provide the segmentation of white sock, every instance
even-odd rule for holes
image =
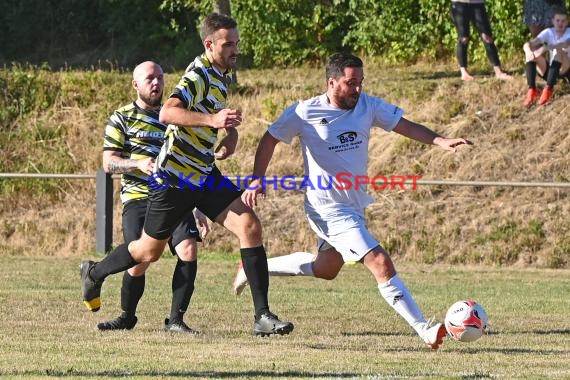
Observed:
[[[425,318],[402,280],[396,275],[384,283],[378,284],[378,288],[382,296],[391,307],[408,322],[411,327],[419,333],[420,333],[422,327],[426,322]]]
[[[267,261],[269,274],[272,276],[313,276],[312,263],[315,259],[315,255],[305,252],[297,252],[286,255],[269,258]]]

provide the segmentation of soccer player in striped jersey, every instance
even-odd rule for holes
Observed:
[[[239,238],[241,256],[251,289],[255,312],[253,331],[255,335],[288,334],[295,328],[292,323],[281,320],[270,311],[268,297],[269,277],[267,267],[267,256],[263,246],[261,224],[253,210],[242,202],[240,190],[223,175],[215,165],[215,159],[225,159],[235,151],[238,137],[236,128],[241,124],[242,116],[239,110],[227,108],[226,103],[232,70],[237,64],[239,33],[235,19],[214,12],[204,19],[200,34],[206,52],[194,60],[160,111],[160,121],[168,125],[165,142],[157,159],[153,175],[164,187],[152,187],[149,196],[150,201],[141,238],[128,244],[120,245],[99,263],[83,262],[81,273],[83,300],[88,309],[95,311],[100,305],[100,292],[103,281],[110,274],[119,272],[142,262],[157,261],[180,219],[197,207],[210,219],[224,226]],[[218,142],[218,131],[226,134]]]
[[[149,176],[152,172],[155,160],[164,141],[164,136],[167,126],[159,121],[159,116],[164,86],[163,70],[156,62],[146,61],[136,66],[133,72],[132,84],[137,93],[137,100],[118,109],[111,116],[105,129],[103,152],[103,168],[108,173],[121,174],[121,200],[123,204],[122,223],[124,240],[127,244],[141,237],[148,201],[149,187]],[[177,227],[169,241],[169,246],[172,253],[178,256],[172,279],[172,299],[170,317],[166,319],[164,326],[165,331],[192,333],[198,332],[184,322],[183,317],[189,305],[193,293],[197,269],[197,242],[200,238],[194,216],[191,212]],[[121,293],[121,303],[122,313],[118,318],[97,324],[98,330],[130,330],[137,324],[136,309],[145,289],[145,272],[150,263],[146,262],[138,264],[124,272]],[[207,219],[195,209],[203,237],[209,232]]]

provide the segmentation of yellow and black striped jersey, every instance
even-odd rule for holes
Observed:
[[[103,150],[107,150],[121,152],[121,157],[136,160],[151,157],[157,157],[163,144],[166,129],[166,125],[159,121],[159,110],[155,111],[145,110],[139,107],[134,102],[116,110],[110,118],[105,129],[105,133]],[[137,170],[131,173],[122,174],[121,185],[121,199],[123,203],[129,200],[139,199],[147,197],[149,190],[147,174]]]
[[[161,172],[167,173],[170,179],[170,186],[178,187],[183,177],[186,182],[198,185],[201,177],[210,175],[215,160],[213,147],[217,139],[217,129],[210,127],[180,127],[170,124],[166,130],[165,143],[157,160],[157,165]],[[189,110],[197,112],[213,114],[226,107],[228,88],[231,81],[231,70],[221,74],[204,55],[197,57],[188,67],[185,73],[176,86],[171,96],[180,99]]]

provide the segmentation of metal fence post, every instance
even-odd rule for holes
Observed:
[[[96,252],[101,253],[108,253],[111,249],[112,245],[113,221],[113,180],[111,174],[106,174],[103,169],[98,169],[96,175]]]

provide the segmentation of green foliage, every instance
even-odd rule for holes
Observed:
[[[411,62],[421,58],[439,59],[453,56],[457,37],[450,11],[449,0],[402,0],[397,2],[366,0],[344,1],[340,0],[308,2],[292,1],[260,2],[256,0],[236,0],[232,2],[242,32],[244,52],[253,56],[254,65],[261,66],[294,64],[321,59],[335,50],[351,50],[366,55],[376,55],[388,62]],[[510,57],[519,51],[526,37],[521,21],[522,3],[505,1],[492,2],[487,5],[499,47]],[[477,38],[473,38],[471,57],[472,61],[486,61],[485,52]],[[286,5],[287,12],[280,11]],[[475,30],[473,36],[478,36]]]
[[[197,30],[202,17],[215,9],[212,1],[174,0],[99,0],[80,3],[76,0],[43,1],[35,0],[26,1],[6,0],[0,18],[3,31],[0,35],[0,63],[15,61],[39,64],[46,61],[53,67],[67,66],[98,67],[132,66],[144,59],[156,59],[169,69],[183,69],[189,61],[203,49]],[[272,1],[250,0],[232,0],[231,13],[238,21],[242,37],[241,46],[246,61],[257,67],[294,65],[304,62],[318,62],[335,50],[355,51],[362,55],[377,56],[388,62],[412,62],[419,59],[440,59],[453,57],[457,35],[451,18],[449,0],[402,0],[398,1],[356,0],[276,0]],[[496,0],[486,4],[501,56],[509,59],[519,55],[522,44],[528,37],[522,19],[522,1]],[[475,30],[473,30],[470,57],[471,62],[486,62],[487,58]]]
[[[548,267],[553,268],[563,268],[567,266],[570,262],[570,239],[566,238],[561,245],[556,246],[553,251],[551,255],[547,259],[547,263]]]
[[[515,56],[520,60],[522,46],[526,40],[530,38],[523,20],[523,11],[522,2],[507,0],[486,1],[487,12],[488,11],[496,43],[503,59],[511,60]],[[483,60],[484,51],[480,48],[477,56]]]
[[[279,111],[278,104],[276,104],[274,98],[272,97],[268,97],[262,100],[262,114],[265,120],[274,120],[277,115]]]
[[[364,8],[356,4],[351,11],[357,21],[347,34],[345,41],[353,44],[356,50],[365,51],[369,54],[379,55],[389,61],[395,62],[399,59],[409,60],[417,55],[428,36],[417,32],[422,28],[419,2],[415,0],[404,0],[397,2],[378,2],[370,1]],[[376,17],[369,17],[371,12]]]
[[[423,263],[428,264],[432,264],[437,261],[438,251],[441,247],[439,245],[433,237],[433,233],[424,229],[422,229],[416,238],[416,244],[418,248],[422,255],[421,259]]]
[[[58,82],[53,80],[50,75],[46,75],[46,71],[36,67],[24,67],[15,63],[10,70],[0,70],[0,125],[3,130],[8,127],[19,117],[27,114],[34,110],[42,111],[48,109],[53,105],[58,92]]]
[[[240,45],[244,53],[252,56],[254,64],[258,66],[297,64],[304,62],[317,60],[327,55],[332,51],[341,47],[343,30],[346,25],[342,10],[341,1],[322,1],[309,2],[302,0],[277,0],[269,2],[247,0],[231,2],[233,7],[232,11],[239,23],[242,41]],[[287,8],[287,12],[282,11]]]
[[[543,221],[532,219],[525,224],[514,221],[509,221],[494,227],[489,233],[481,234],[474,239],[475,245],[481,248],[488,246],[492,246],[492,253],[487,257],[480,257],[481,261],[477,262],[492,263],[502,265],[509,265],[514,263],[522,257],[527,264],[531,264],[536,260],[535,253],[540,250],[545,241],[546,236],[543,227]]]
[[[195,21],[198,15],[192,8],[180,7],[161,7],[162,0],[104,0],[88,1],[66,0],[31,0],[27,1],[5,0],[0,15],[0,23],[3,29],[0,33],[0,62],[16,61],[37,64],[48,61],[52,67],[100,67],[133,66],[143,60],[153,59],[162,63],[165,68],[176,66],[182,67],[201,50],[201,44],[195,33]],[[177,29],[172,26],[175,22],[185,27]]]
[[[67,71],[53,72],[44,68],[29,66],[14,65],[8,70],[0,70],[0,131],[0,145],[4,158],[0,163],[0,172],[37,173],[74,173],[94,170],[93,163],[86,155],[92,151],[94,146],[100,146],[103,126],[110,112],[115,108],[126,103],[134,91],[130,85],[129,77],[118,71]],[[72,186],[65,181],[55,180],[12,179],[0,182],[0,194],[16,193],[20,195],[33,197],[52,193],[56,196],[69,190]],[[93,130],[93,124],[101,129]]]

